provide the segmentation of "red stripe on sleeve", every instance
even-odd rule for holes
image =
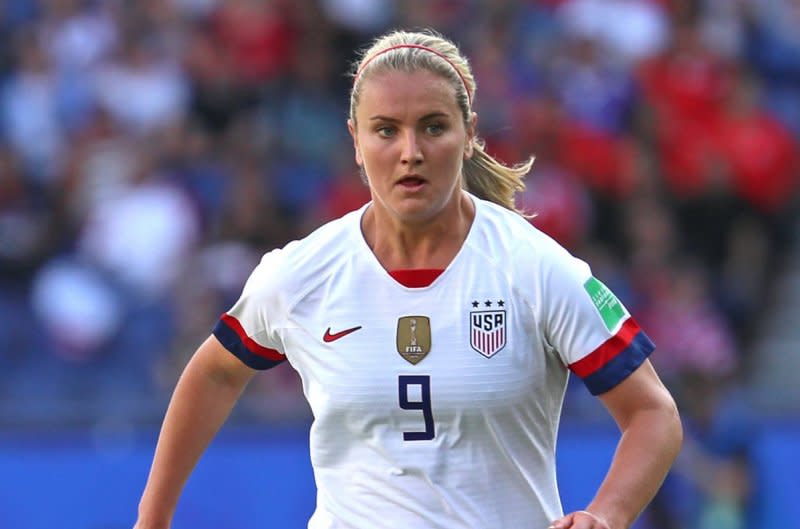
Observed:
[[[569,365],[569,369],[579,377],[584,378],[590,375],[604,366],[621,352],[627,348],[640,330],[639,326],[633,318],[629,317],[623,324],[618,333],[607,340],[591,353],[580,360]]]
[[[277,350],[265,347],[259,344],[248,336],[241,324],[236,318],[227,314],[223,314],[220,319],[237,334],[242,342],[249,351],[257,355],[273,361],[281,361],[286,358]]]

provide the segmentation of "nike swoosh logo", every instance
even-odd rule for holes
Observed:
[[[362,328],[362,326],[355,327],[331,334],[331,330],[329,326],[323,337],[323,341],[327,343],[332,342],[350,334]]]

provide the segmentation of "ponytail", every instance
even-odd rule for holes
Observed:
[[[523,179],[531,169],[534,159],[533,157],[522,163],[510,167],[500,162],[487,153],[484,149],[484,143],[476,139],[473,144],[473,152],[471,158],[465,160],[463,168],[464,188],[479,198],[490,201],[525,216],[527,215],[516,207],[514,197],[516,193],[524,190],[525,185]]]

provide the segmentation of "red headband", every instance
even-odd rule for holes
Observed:
[[[414,44],[399,44],[387,48],[376,53],[366,60],[363,63],[354,76],[354,84],[355,84],[363,71],[371,61],[383,54],[396,49],[405,48],[414,48],[427,51],[439,57],[448,63],[456,72],[464,85],[470,108],[471,108],[471,94],[467,84],[462,74],[452,61],[448,59],[445,55],[431,48],[425,46]]]

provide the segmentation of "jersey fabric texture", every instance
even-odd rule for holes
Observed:
[[[620,303],[591,273],[588,265],[572,255],[517,214],[471,196],[476,206],[475,218],[461,250],[447,268],[427,286],[411,288],[400,283],[383,269],[361,235],[360,220],[367,206],[325,225],[304,239],[267,253],[247,281],[240,299],[218,322],[213,332],[224,346],[249,366],[262,370],[287,359],[299,374],[314,417],[310,433],[310,454],[318,492],[316,509],[309,522],[309,529],[366,529],[411,527],[422,529],[546,527],[562,514],[555,472],[556,435],[569,371],[579,376],[594,395],[605,392],[621,382],[642,363],[655,347]]]

